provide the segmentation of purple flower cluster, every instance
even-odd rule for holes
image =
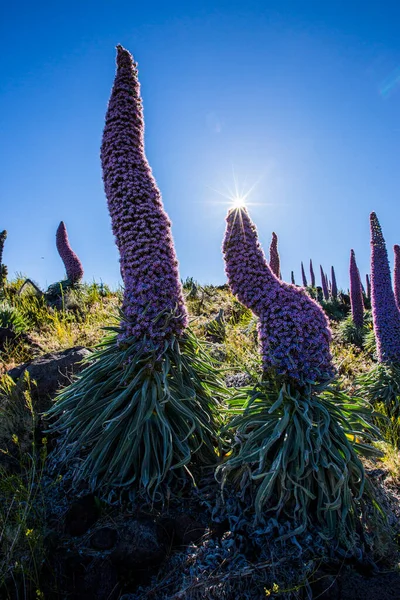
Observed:
[[[107,111],[101,150],[103,177],[113,231],[120,254],[121,271],[125,286],[123,305],[123,337],[146,337],[159,344],[171,336],[181,334],[188,321],[171,231],[171,224],[164,209],[160,193],[145,154],[144,145],[144,121],[137,66],[129,52],[119,45],[117,51],[117,71]]]
[[[356,262],[354,250],[352,248],[350,258],[350,297],[352,317],[354,324],[358,327],[363,327],[364,309],[362,289],[359,271]]]
[[[312,259],[310,259],[310,270],[311,286],[314,287],[315,287],[316,280],[315,282],[315,276],[313,268]]]
[[[227,215],[227,225],[223,246],[226,273],[232,291],[244,305],[251,309],[260,318],[258,329],[264,370],[274,368],[280,374],[285,374],[297,380],[308,379],[313,381],[330,379],[334,373],[329,346],[331,335],[325,314],[316,302],[310,298],[303,288],[298,288],[281,281],[275,276],[267,262],[259,242],[256,228],[245,209],[233,209]]]
[[[64,222],[61,221],[56,233],[56,243],[57,249],[64,264],[66,271],[67,279],[72,283],[78,283],[82,278],[84,273],[82,265],[79,259],[70,247],[67,231]]]
[[[304,287],[307,287],[308,283],[307,284],[307,279],[305,273],[303,262],[301,262],[301,266],[302,282]]]
[[[336,299],[337,297],[338,292],[337,285],[336,277],[334,268],[332,265],[331,270],[331,294],[333,299]]]
[[[394,291],[396,303],[398,308],[400,309],[400,245],[394,245]]]
[[[391,363],[400,361],[400,315],[396,302],[392,287],[390,270],[386,246],[376,214],[373,211],[370,216],[371,236],[371,297],[374,328],[377,345],[377,352],[379,362],[383,363],[387,362]]]
[[[280,259],[278,249],[278,240],[277,236],[274,231],[272,234],[272,240],[270,246],[270,260],[269,264],[272,271],[276,276],[276,277],[281,278],[280,267]]]
[[[322,289],[324,298],[326,301],[329,300],[329,291],[328,287],[327,278],[325,274],[321,265],[320,264],[321,281],[322,285]]]

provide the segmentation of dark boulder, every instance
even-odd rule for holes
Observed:
[[[65,531],[72,536],[80,536],[87,532],[90,528],[97,520],[99,516],[99,508],[94,495],[92,494],[87,494],[73,502],[67,512],[65,518]]]
[[[111,555],[111,559],[113,563],[131,568],[136,566],[141,567],[160,564],[166,556],[166,548],[164,542],[160,537],[157,525],[151,518],[141,517],[139,518],[128,518],[122,523],[118,523],[119,535],[118,543]]]
[[[46,354],[26,363],[12,369],[7,374],[16,381],[23,374],[25,370],[28,371],[31,380],[35,380],[37,385],[32,388],[32,397],[35,403],[35,410],[39,413],[44,412],[50,408],[52,400],[59,389],[67,385],[71,382],[71,378],[82,370],[86,366],[80,362],[91,354],[90,350],[82,346],[78,346],[64,351]]]

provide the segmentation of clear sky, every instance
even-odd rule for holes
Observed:
[[[350,248],[354,248],[362,275],[369,271],[369,211],[377,211],[392,258],[392,245],[400,242],[400,3],[396,1],[281,0],[125,1],[29,1],[0,3],[0,228],[9,230],[3,257],[11,276],[20,271],[44,286],[63,278],[64,268],[55,248],[55,233],[60,220],[65,220],[72,246],[83,262],[86,281],[100,280],[115,287],[119,280],[119,266],[102,184],[99,153],[104,117],[115,71],[115,44],[120,43],[132,52],[138,63],[145,113],[147,154],[171,220],[182,277],[192,276],[203,283],[222,283],[226,280],[220,251],[228,202],[221,194],[234,187],[234,176],[246,190],[256,184],[249,197],[251,213],[267,255],[272,231],[278,233],[283,277],[288,281],[293,268],[300,283],[300,261],[312,258],[315,268],[335,266],[339,285],[347,288]]]

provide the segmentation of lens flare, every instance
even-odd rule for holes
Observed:
[[[236,209],[240,209],[245,207],[246,205],[246,196],[234,196],[232,199],[232,208]]]

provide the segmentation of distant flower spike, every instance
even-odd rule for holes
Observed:
[[[66,270],[67,278],[71,283],[78,283],[82,278],[84,273],[82,265],[79,259],[70,247],[67,231],[64,222],[61,221],[56,233],[56,243],[57,249],[63,261]]]
[[[313,268],[312,259],[310,259],[310,270],[311,286],[314,287],[315,287],[315,276]]]
[[[278,249],[278,240],[277,236],[274,231],[272,234],[272,240],[270,246],[270,267],[273,273],[279,278],[281,277],[280,272],[280,259]]]
[[[0,287],[2,286],[7,276],[7,268],[6,266],[2,264],[3,252],[4,248],[4,244],[7,237],[7,232],[8,231],[4,230],[0,233]]]
[[[370,278],[368,274],[366,274],[366,295],[368,300],[372,299],[371,298],[371,289]]]
[[[400,315],[396,302],[392,287],[390,270],[386,246],[378,219],[373,211],[370,216],[371,234],[371,297],[374,328],[377,345],[378,360],[382,363],[394,363],[400,361]]]
[[[291,271],[291,281],[292,285],[296,285],[295,280],[294,273],[295,272]]]
[[[309,297],[303,288],[296,288],[279,280],[273,273],[266,260],[258,239],[257,231],[248,214],[246,209],[230,210],[227,217],[227,226],[223,246],[226,271],[231,289],[241,302],[259,316],[259,334],[264,371],[272,367],[280,374],[284,374],[296,380],[328,380],[334,373],[329,346],[331,335],[326,317],[319,305]]]
[[[394,292],[397,306],[400,310],[400,245],[394,245]]]
[[[327,279],[322,267],[323,266],[320,266],[321,280],[322,288],[324,299],[325,301],[329,300],[329,292],[327,283]]]
[[[302,279],[303,287],[307,287],[308,283],[307,284],[307,279],[305,273],[303,262],[301,262],[301,269]]]
[[[365,294],[365,290],[364,286],[362,282],[361,275],[359,269],[358,270],[360,282],[362,293],[364,296]]]
[[[336,299],[338,294],[336,277],[334,268],[332,265],[331,270],[331,294],[333,299]]]
[[[128,51],[118,45],[117,58],[117,72],[108,107],[101,151],[104,184],[116,242],[120,252],[121,270],[124,279],[125,289],[122,311],[125,317],[125,337],[146,337],[161,344],[172,335],[180,335],[189,321],[185,307],[171,231],[171,223],[163,207],[161,195],[144,152],[144,122],[137,67]]]
[[[8,231],[4,230],[0,232],[0,264],[2,263],[2,259],[4,247],[4,244],[7,237],[7,232]]]
[[[358,268],[356,262],[354,250],[352,248],[350,258],[350,298],[353,323],[358,327],[363,327],[363,318],[364,308],[361,282]]]

